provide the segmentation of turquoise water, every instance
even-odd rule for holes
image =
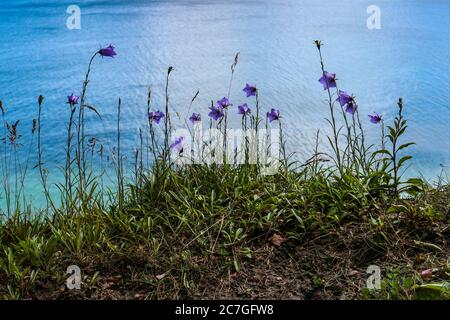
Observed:
[[[61,173],[59,169],[64,163],[64,143],[69,112],[64,99],[72,92],[79,93],[89,58],[100,46],[115,44],[118,55],[113,59],[98,59],[94,62],[87,100],[102,113],[102,120],[89,116],[88,132],[111,149],[114,143],[115,118],[118,96],[123,100],[123,141],[132,162],[132,151],[137,145],[137,130],[146,124],[146,103],[147,87],[152,86],[154,94],[154,106],[163,108],[165,72],[170,64],[174,67],[170,90],[171,108],[183,114],[196,90],[201,91],[192,109],[206,117],[210,99],[216,100],[227,94],[230,74],[229,68],[237,51],[241,54],[233,85],[231,99],[235,106],[247,101],[241,91],[246,82],[256,83],[260,90],[262,107],[267,110],[274,105],[281,110],[290,149],[301,159],[308,157],[313,149],[316,130],[328,131],[324,119],[327,115],[326,97],[317,80],[320,76],[320,67],[313,41],[320,38],[325,43],[324,54],[328,70],[337,73],[342,88],[356,95],[362,116],[375,111],[381,113],[388,122],[394,117],[397,98],[403,96],[410,125],[409,138],[417,143],[412,149],[411,173],[421,173],[431,179],[450,164],[450,106],[450,57],[450,2],[443,0],[380,0],[375,3],[381,8],[381,30],[369,30],[366,25],[368,7],[373,1],[260,0],[254,1],[214,0],[168,1],[134,0],[35,1],[14,0],[0,2],[0,93],[9,121],[20,120],[22,149],[27,150],[31,134],[31,120],[37,113],[37,95],[44,94],[43,129],[44,158],[50,181],[56,181]],[[67,30],[67,6],[77,4],[81,9],[81,30]],[[30,196],[38,203],[41,196],[35,168],[31,169],[26,185]],[[367,132],[374,143],[378,143],[379,127],[367,123]],[[237,117],[231,123],[237,127],[240,122]],[[327,141],[322,137],[323,148]]]

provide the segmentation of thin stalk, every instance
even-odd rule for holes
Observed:
[[[227,97],[228,101],[230,98],[235,70],[239,60],[239,51],[235,56],[234,62],[231,66],[231,73],[228,90]],[[225,111],[224,120],[224,139],[223,144],[224,148],[223,155],[224,160],[224,164],[226,164],[227,157],[226,152],[227,154],[227,115],[228,111],[226,107]]]
[[[74,116],[76,109],[72,104],[71,106],[70,115],[67,133],[67,141],[66,160],[65,175],[66,189],[67,197],[66,206],[68,211],[70,212],[70,205],[72,197],[71,166],[71,152],[72,144],[71,146],[73,134],[72,133],[72,128],[73,124]]]
[[[168,161],[170,162],[169,141],[169,134],[171,125],[170,121],[169,106],[169,96],[168,92],[169,84],[169,76],[173,69],[173,67],[169,66],[166,78],[165,95],[165,116],[164,137],[164,146],[163,159],[165,163]]]
[[[0,110],[2,114],[3,128],[3,153],[1,161],[2,161],[3,181],[2,181],[5,194],[5,197],[7,209],[7,218],[8,222],[11,216],[10,198],[9,175],[8,163],[7,156],[7,145],[6,141],[7,129],[7,123],[5,117],[5,109],[4,109],[2,101],[0,99]]]
[[[83,87],[80,98],[80,106],[78,115],[77,138],[77,151],[76,153],[78,169],[79,181],[79,189],[80,195],[83,200],[86,169],[85,154],[85,122],[84,117],[85,99],[88,85],[89,81],[89,77],[92,63],[94,59],[100,52],[96,52],[91,58],[88,67],[83,84]]]
[[[255,122],[256,148],[256,158],[257,168],[259,168],[260,159],[259,158],[259,125],[260,119],[259,100],[259,91],[260,90],[256,89],[255,97],[256,103],[256,115]]]
[[[118,189],[119,211],[122,212],[123,204],[124,189],[123,180],[123,169],[122,165],[121,148],[121,135],[120,128],[121,106],[121,100],[119,97],[117,116],[117,169]]]
[[[334,146],[336,157],[337,164],[340,171],[341,173],[342,171],[341,158],[340,154],[338,133],[336,126],[336,118],[334,113],[334,109],[333,105],[332,96],[329,86],[327,86],[328,100],[329,107],[331,115],[331,120],[334,138],[334,142],[335,146]],[[317,46],[319,53],[320,61],[322,73],[323,75],[325,74],[325,70],[324,63],[321,50],[320,45]]]
[[[56,213],[56,209],[51,199],[47,186],[46,179],[47,179],[46,174],[44,171],[43,164],[42,150],[41,139],[41,119],[43,96],[41,95],[40,94],[38,104],[39,108],[38,109],[37,132],[38,154],[38,166],[40,174],[41,180],[46,198],[47,206],[46,210],[48,213],[48,208],[50,204]]]

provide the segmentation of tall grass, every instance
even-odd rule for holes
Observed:
[[[276,120],[280,133],[280,157],[275,175],[262,175],[262,155],[268,152],[269,142],[262,151],[259,144],[245,134],[243,163],[238,163],[236,154],[232,163],[224,155],[221,162],[210,163],[205,154],[209,146],[216,155],[227,150],[228,117],[232,116],[231,110],[226,110],[223,120],[208,123],[223,132],[222,141],[205,141],[176,153],[169,145],[175,138],[171,134],[173,128],[169,80],[174,69],[170,66],[166,73],[164,115],[161,125],[149,116],[147,128],[140,128],[134,162],[134,175],[127,171],[122,153],[121,134],[122,99],[117,100],[116,146],[108,156],[114,161],[116,184],[105,190],[102,174],[94,170],[93,160],[102,163],[105,151],[103,145],[87,138],[88,124],[85,119],[85,111],[93,111],[101,119],[99,112],[88,103],[88,83],[98,52],[90,59],[81,90],[79,104],[69,104],[63,183],[59,184],[56,198],[49,190],[43,147],[41,143],[42,127],[43,97],[39,96],[37,122],[33,121],[32,134],[37,130],[37,164],[47,205],[41,213],[35,212],[27,205],[24,192],[28,163],[20,170],[17,157],[19,121],[11,124],[5,120],[5,108],[0,100],[3,124],[2,159],[1,163],[3,192],[6,202],[6,212],[0,223],[0,276],[6,278],[6,286],[0,285],[0,293],[9,298],[29,297],[36,286],[36,281],[55,281],[52,277],[64,267],[53,262],[72,261],[88,267],[85,259],[88,255],[110,257],[104,268],[114,268],[114,261],[136,256],[141,244],[147,247],[147,262],[159,257],[161,263],[176,269],[181,275],[184,290],[190,292],[187,271],[197,268],[189,257],[195,252],[207,260],[217,255],[225,258],[225,263],[238,271],[245,256],[251,255],[249,243],[258,239],[267,239],[271,233],[278,232],[296,240],[353,221],[369,219],[384,219],[384,213],[394,211],[407,215],[410,221],[427,217],[447,219],[449,202],[430,201],[431,198],[448,199],[446,182],[434,189],[421,179],[403,180],[401,170],[411,157],[403,154],[412,143],[399,142],[407,130],[403,100],[399,99],[397,116],[385,135],[384,124],[380,126],[382,146],[368,145],[359,111],[349,114],[335,102],[339,91],[326,90],[331,135],[326,137],[333,153],[328,154],[320,150],[320,131],[316,136],[316,146],[311,157],[303,164],[292,161],[287,153],[281,118]],[[263,119],[269,129],[269,121],[262,117],[259,101],[259,90],[255,90],[255,115],[243,115],[241,123],[244,132],[254,128],[257,138]],[[191,157],[195,148],[201,150],[200,164],[177,166],[177,157]],[[152,106],[152,90],[148,89],[147,104],[142,107],[144,117],[157,110]],[[228,97],[229,99],[239,55],[237,54],[231,68]],[[322,73],[326,71],[321,42],[316,41]],[[191,133],[197,129],[189,125],[186,114],[184,122]],[[404,199],[425,199],[418,204]],[[188,113],[198,95],[198,91],[191,101]],[[12,183],[10,172],[16,172]],[[95,274],[89,281],[95,283]]]

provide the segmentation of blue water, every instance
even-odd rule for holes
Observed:
[[[102,121],[92,115],[88,117],[88,133],[96,137],[110,149],[114,143],[115,120],[118,97],[123,101],[123,140],[131,161],[133,149],[137,146],[137,130],[146,124],[146,96],[149,85],[154,89],[153,106],[163,108],[165,71],[169,65],[174,66],[170,88],[171,108],[183,114],[197,89],[201,91],[191,110],[202,113],[205,119],[211,98],[215,100],[227,94],[231,64],[237,51],[241,57],[234,80],[231,98],[235,106],[247,100],[241,91],[246,82],[256,83],[260,91],[262,108],[278,107],[282,113],[290,151],[296,151],[298,159],[304,159],[312,153],[316,131],[327,132],[325,94],[317,81],[321,72],[314,39],[322,39],[325,45],[323,49],[327,69],[338,74],[340,87],[356,95],[362,116],[375,111],[381,113],[388,123],[395,115],[397,98],[402,96],[405,102],[406,115],[410,119],[408,137],[418,144],[410,150],[414,158],[409,169],[411,174],[420,173],[431,180],[450,164],[450,106],[450,30],[450,2],[445,0],[380,0],[375,3],[381,8],[381,30],[369,30],[366,25],[368,7],[374,1],[354,0],[343,1],[327,0],[183,0],[162,1],[142,0],[119,0],[41,1],[10,0],[0,2],[0,93],[9,121],[20,119],[22,150],[29,147],[31,121],[37,111],[37,95],[45,96],[43,116],[43,137],[45,164],[49,171],[49,181],[57,181],[64,162],[64,144],[69,113],[64,99],[72,92],[79,93],[89,58],[101,46],[115,44],[118,54],[114,59],[97,59],[93,64],[88,100],[102,115]],[[67,8],[71,3],[81,7],[81,30],[68,30],[66,26]],[[42,197],[35,169],[31,169],[26,185],[32,199],[36,202]],[[378,143],[379,127],[366,123],[367,133],[373,143]],[[237,127],[240,122],[237,117],[231,123]],[[326,149],[326,140],[322,134],[321,143]]]

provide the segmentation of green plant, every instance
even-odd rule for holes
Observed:
[[[405,163],[413,157],[408,155],[401,156],[400,151],[409,147],[410,146],[416,144],[412,142],[401,144],[400,138],[404,135],[407,128],[407,121],[403,115],[403,100],[400,98],[398,102],[398,113],[394,120],[393,126],[387,126],[388,131],[387,136],[391,144],[391,150],[383,149],[375,152],[375,154],[381,154],[385,156],[383,160],[385,164],[384,168],[390,176],[390,186],[394,194],[398,195],[412,184],[418,184],[417,180],[410,180],[408,185],[402,188],[402,184],[406,184],[401,181],[401,170]]]

